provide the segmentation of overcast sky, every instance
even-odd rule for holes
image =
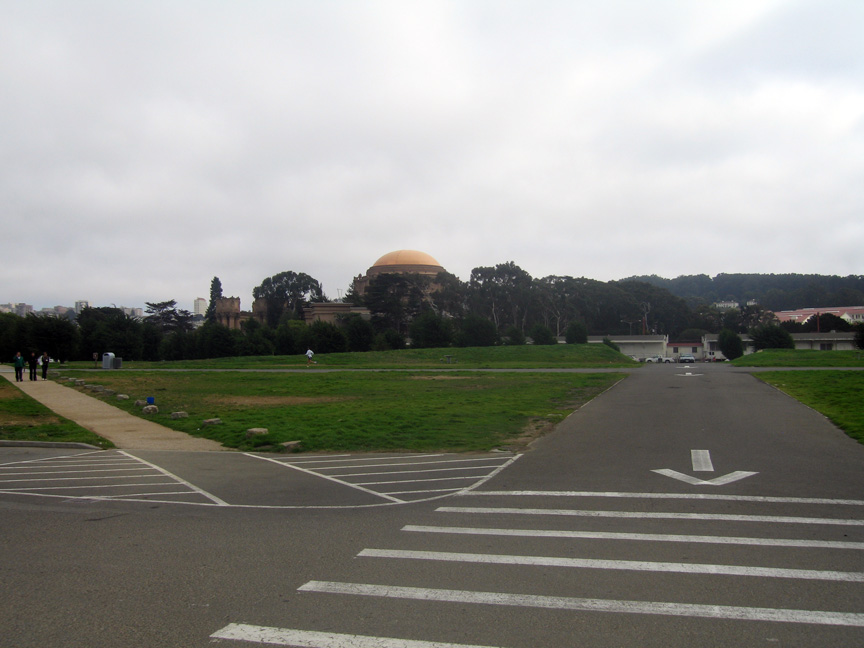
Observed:
[[[210,279],[219,276],[226,296],[237,296],[250,309],[252,289],[267,277],[286,270],[309,273],[334,299],[383,254],[400,248],[425,251],[464,281],[475,267],[513,261],[536,278],[554,274],[608,280],[643,274],[666,276],[728,272],[864,274],[864,2],[857,0],[580,1],[176,0],[0,0],[0,208],[2,212],[0,303],[25,302],[41,308],[87,299],[94,305],[138,306],[172,298],[191,311],[194,297],[209,297]]]

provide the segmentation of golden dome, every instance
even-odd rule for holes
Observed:
[[[386,253],[374,263],[372,267],[391,266],[400,266],[413,265],[441,267],[437,260],[426,253],[414,250],[400,250]]]

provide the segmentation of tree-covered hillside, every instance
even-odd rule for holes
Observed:
[[[628,279],[643,282],[664,288],[675,295],[686,299],[691,305],[699,302],[712,303],[722,301],[733,301],[742,305],[753,299],[762,307],[773,311],[790,310],[797,308],[864,305],[864,275],[851,275],[844,277],[830,275],[722,273],[712,278],[707,275],[685,275],[672,279],[663,278],[656,275],[632,277]]]

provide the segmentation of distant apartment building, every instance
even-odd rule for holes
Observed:
[[[194,301],[193,314],[197,316],[204,316],[206,313],[208,303],[206,299],[198,297]]]
[[[80,300],[75,302],[74,310],[76,314],[80,314],[84,309],[90,307],[89,301],[84,300]]]
[[[719,310],[724,310],[737,309],[739,306],[737,302],[733,301],[718,301],[712,305]]]
[[[780,322],[785,322],[789,321],[803,324],[814,316],[830,314],[845,320],[851,324],[855,324],[864,323],[864,306],[841,307],[807,308],[792,310],[775,312],[775,315]]]

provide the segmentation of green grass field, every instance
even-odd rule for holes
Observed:
[[[734,366],[747,367],[864,367],[864,351],[828,351],[777,349],[767,349],[756,353],[743,356],[733,361]]]
[[[301,440],[303,451],[485,451],[500,447],[519,448],[622,378],[621,374],[502,372],[318,372],[311,370],[307,372],[102,371],[94,372],[69,371],[64,373],[130,396],[130,401],[119,401],[113,396],[100,397],[139,416],[142,411],[132,401],[153,397],[161,412],[148,417],[165,426],[244,450],[280,449],[283,442]],[[247,438],[247,428],[268,428],[269,434]],[[204,427],[202,420],[220,418],[222,425]],[[173,420],[171,412],[186,411],[189,418]]]
[[[468,369],[507,368],[515,369],[534,368],[610,368],[639,367],[638,363],[602,344],[560,345],[544,346],[531,345],[463,348],[412,349],[393,351],[354,353],[318,354],[314,356],[318,368],[397,369],[440,369],[445,368]],[[259,356],[171,362],[123,362],[123,369],[154,369],[158,368],[197,369],[278,369],[305,367],[306,359],[303,355],[289,356]],[[93,361],[68,363],[68,368],[93,369]],[[100,361],[95,367],[101,367]]]
[[[853,438],[864,444],[864,372],[819,370],[820,371],[782,371],[758,373],[754,375],[823,414]],[[828,355],[834,352],[822,352]]]
[[[86,443],[102,448],[114,448],[113,444],[76,424],[55,414],[44,406],[22,392],[5,379],[0,379],[0,439],[11,441],[71,442]]]

